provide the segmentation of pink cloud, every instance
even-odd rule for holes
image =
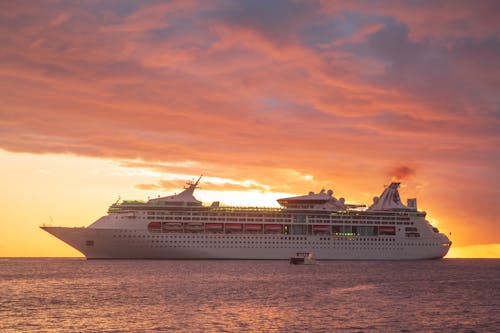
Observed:
[[[180,1],[167,4],[103,3],[80,4],[57,2],[34,6],[5,3],[0,14],[0,37],[4,41],[0,53],[0,148],[18,152],[65,153],[121,159],[141,159],[144,167],[185,174],[203,174],[237,180],[247,176],[277,192],[302,192],[333,183],[347,193],[350,188],[368,201],[391,176],[411,182],[427,179],[445,188],[437,199],[462,205],[465,201],[453,195],[452,182],[465,174],[479,196],[495,198],[498,182],[500,130],[497,59],[500,53],[496,7],[488,1],[471,7],[467,3],[450,6],[439,2],[420,3],[416,5],[356,2],[309,4],[272,2],[210,6],[203,2]],[[474,208],[466,208],[468,217],[477,212],[489,227],[492,218]],[[454,207],[444,205],[432,208],[447,215]],[[141,188],[165,187],[165,184],[141,184]],[[174,162],[167,167],[158,162]],[[398,166],[388,173],[387,166]],[[183,165],[183,160],[197,163]]]

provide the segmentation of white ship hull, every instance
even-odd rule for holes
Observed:
[[[314,252],[318,260],[403,260],[436,259],[444,257],[449,249],[449,244],[442,244],[437,237],[412,239],[388,237],[354,237],[350,239],[343,237],[309,235],[295,236],[279,234],[275,235],[211,234],[163,234],[153,235],[146,230],[132,229],[128,230],[88,228],[41,227],[46,231],[65,242],[82,253],[88,259],[248,259],[289,260],[296,252]]]

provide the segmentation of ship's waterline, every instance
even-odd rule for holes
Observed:
[[[344,198],[336,199],[331,190],[297,197],[278,199],[281,208],[223,207],[217,201],[206,207],[192,195],[200,178],[179,194],[146,201],[124,201],[111,205],[107,215],[102,217],[88,227],[80,228],[42,226],[42,228],[81,252],[89,259],[274,259],[288,259],[297,252],[314,252],[319,260],[397,260],[442,258],[449,250],[452,242],[425,219],[426,213],[417,210],[415,199],[408,199],[408,206],[402,204],[398,191],[399,183],[391,183],[367,210],[361,206],[346,204]]]

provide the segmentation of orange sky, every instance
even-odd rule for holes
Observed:
[[[139,198],[177,191],[184,181],[202,173],[207,176],[198,197],[204,201],[237,199],[237,203],[271,204],[280,194],[302,194],[325,187],[352,202],[369,204],[393,178],[403,181],[402,197],[418,196],[418,205],[446,233],[452,232],[452,256],[499,256],[500,230],[498,226],[500,201],[500,66],[500,9],[496,1],[466,2],[423,2],[213,1],[182,1],[167,2],[97,1],[78,3],[61,1],[5,2],[0,5],[0,130],[1,194],[3,215],[0,221],[0,256],[73,255],[77,254],[36,227],[52,216],[56,224],[67,226],[91,224],[118,196]]]

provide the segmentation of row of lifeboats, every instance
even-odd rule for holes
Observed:
[[[283,233],[288,234],[290,227],[289,225],[277,224],[241,223],[203,222],[150,222],[147,229],[151,232],[189,232],[238,233]],[[325,235],[333,233],[339,235],[352,235],[349,233],[339,233],[336,231],[331,229],[331,225],[312,225],[310,230],[311,230],[313,234],[325,234]],[[396,231],[394,226],[378,226],[378,235],[395,235]],[[406,237],[419,237],[419,233],[407,233]],[[302,233],[307,230],[302,229]]]
[[[264,231],[266,233],[281,233],[283,230],[288,231],[288,226],[280,224],[259,224],[223,223],[183,223],[161,222],[150,222],[148,225],[148,230],[152,232],[178,232],[182,231],[193,232],[211,231],[218,232],[226,231],[233,232],[260,232]],[[316,232],[324,231],[325,232],[329,231],[329,226],[325,225],[313,225],[312,230]]]

